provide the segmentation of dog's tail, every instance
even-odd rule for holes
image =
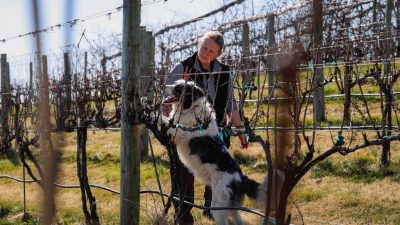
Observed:
[[[245,194],[257,205],[260,210],[265,210],[267,202],[267,195],[268,177],[266,176],[261,184],[251,179],[244,175],[242,177],[242,187]],[[274,172],[272,182],[271,199],[269,203],[271,210],[275,211],[278,204],[279,194],[282,187],[284,176],[282,172]]]
[[[266,201],[266,192],[267,190],[268,180],[266,176],[264,180],[261,184],[256,181],[253,180],[244,175],[243,174],[242,181],[242,189],[244,192],[258,207],[259,208],[263,210],[265,209]]]

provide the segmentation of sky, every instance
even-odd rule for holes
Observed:
[[[62,24],[70,20],[83,18],[95,14],[100,13],[98,17],[79,22],[72,27],[68,26],[60,28],[56,28],[41,33],[42,42],[43,44],[42,49],[56,49],[66,45],[78,43],[84,30],[88,38],[95,38],[101,35],[109,35],[122,32],[122,12],[115,9],[123,4],[123,0],[38,0],[40,6],[41,24],[41,28],[50,27],[57,24]],[[32,35],[21,37],[17,36],[34,31],[32,10],[32,0],[0,0],[0,40],[5,39],[5,42],[0,42],[0,53],[12,57],[28,54],[34,51],[34,39]],[[149,31],[156,31],[166,25],[184,21],[201,15],[217,8],[232,1],[228,0],[169,0],[165,2],[162,0],[142,0],[141,21],[141,26],[146,26]],[[110,16],[106,16],[106,11],[114,8]]]

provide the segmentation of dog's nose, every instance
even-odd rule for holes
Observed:
[[[172,95],[170,95],[166,97],[162,103],[163,104],[168,104],[173,103],[179,100],[176,96]]]

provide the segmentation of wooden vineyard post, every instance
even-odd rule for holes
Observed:
[[[121,168],[120,171],[121,175],[120,188],[121,192],[120,197],[120,225],[139,225],[140,195],[140,135],[143,129],[138,120],[138,106],[140,102],[139,93],[140,57],[140,12],[141,4],[139,0],[123,0],[123,26],[122,49],[122,87],[121,91],[122,99],[121,124],[121,138],[120,161]]]

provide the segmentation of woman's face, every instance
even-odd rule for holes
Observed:
[[[199,48],[198,56],[199,60],[203,67],[203,68],[208,69],[211,62],[217,58],[220,54],[220,49],[216,42],[211,38],[206,38],[200,45],[200,50]]]

